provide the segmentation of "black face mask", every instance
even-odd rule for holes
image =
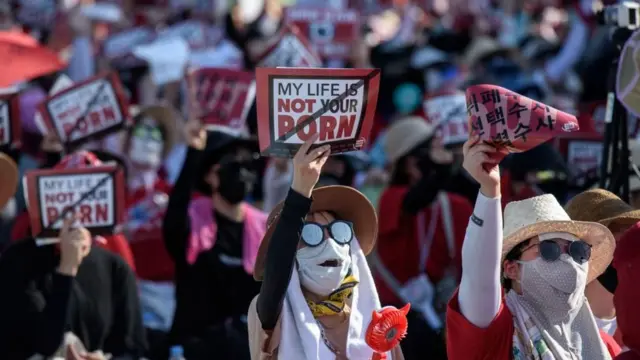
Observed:
[[[218,193],[227,201],[231,204],[237,204],[243,201],[246,197],[253,189],[254,184],[256,180],[256,175],[251,169],[250,164],[239,162],[232,162],[224,164],[219,170],[218,174],[220,182],[218,189]]]

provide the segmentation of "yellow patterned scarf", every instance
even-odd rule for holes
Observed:
[[[338,314],[343,311],[346,301],[350,299],[354,288],[358,283],[357,279],[352,275],[348,275],[343,281],[338,289],[334,290],[325,300],[317,302],[307,299],[307,303],[315,319],[322,316],[328,316]]]

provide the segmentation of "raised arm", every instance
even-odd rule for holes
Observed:
[[[499,168],[495,157],[490,156],[498,151],[492,146],[478,142],[478,137],[469,140],[464,146],[464,167],[481,185],[481,190],[476,202],[473,214],[469,221],[462,250],[462,274],[458,297],[461,314],[473,324],[481,328],[488,327],[499,311],[502,299],[502,291],[500,281],[500,266],[502,243],[502,221]]]

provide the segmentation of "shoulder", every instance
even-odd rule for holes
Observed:
[[[91,255],[94,260],[99,263],[102,263],[106,268],[111,269],[113,275],[119,278],[124,278],[131,277],[135,278],[133,271],[127,262],[123,257],[118,254],[111,251],[103,248],[99,246],[94,246],[91,251]]]

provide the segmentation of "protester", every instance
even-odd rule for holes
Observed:
[[[412,309],[408,316],[409,326],[407,338],[402,342],[403,351],[407,359],[418,359],[427,356],[434,359],[445,359],[445,350],[440,331],[443,327],[442,320],[447,299],[453,292],[461,274],[460,253],[464,236],[463,230],[472,212],[470,202],[463,197],[446,191],[454,165],[454,156],[432,140],[433,127],[420,118],[395,121],[386,135],[385,152],[393,167],[390,183],[381,196],[379,206],[379,241],[374,256],[379,259],[373,264],[382,303],[399,307],[405,302],[412,302]]]
[[[503,151],[480,142],[476,135],[465,144],[464,167],[482,186],[468,226],[462,253],[462,278],[458,291],[451,300],[447,312],[447,347],[449,359],[491,359],[532,358],[565,359],[573,358],[592,359],[609,359],[619,352],[620,348],[610,336],[598,329],[584,294],[586,284],[604,272],[612,259],[616,240],[607,228],[597,223],[572,221],[552,195],[544,195],[508,204],[504,212],[504,231],[500,201],[500,172],[495,153]],[[504,293],[500,283],[501,276],[504,280]]]
[[[606,190],[600,189],[592,189],[579,194],[569,201],[566,206],[566,211],[573,220],[597,222],[607,227],[613,234],[617,241],[631,225],[635,225],[640,219],[640,211],[634,209],[614,194]],[[602,275],[598,276],[597,280],[587,284],[585,293],[599,328],[615,338],[622,346],[620,334],[616,334],[617,324],[613,298],[618,281],[615,268],[610,265]]]
[[[376,289],[365,256],[375,247],[377,219],[374,208],[364,196],[353,188],[342,186],[315,187],[330,153],[329,144],[311,149],[317,135],[310,139],[298,150],[293,162],[294,178],[287,198],[272,211],[268,221],[269,227],[260,247],[256,264],[255,278],[262,282],[260,293],[252,302],[249,309],[249,336],[252,359],[340,359],[371,358],[373,351],[365,341],[365,334],[372,317],[372,311],[380,309]],[[403,359],[401,350],[397,347],[388,354],[392,360]]]
[[[640,360],[640,333],[638,333],[638,325],[640,322],[640,312],[638,308],[638,303],[640,300],[640,292],[637,284],[640,273],[640,249],[638,240],[640,235],[640,222],[631,227],[622,235],[618,241],[614,257],[613,264],[617,271],[618,286],[616,288],[614,296],[614,302],[618,318],[618,326],[622,333],[623,342],[625,346],[622,353],[615,358],[617,360]]]
[[[195,359],[225,358],[248,359],[246,314],[251,300],[259,291],[259,284],[254,281],[252,276],[259,244],[266,230],[266,214],[244,202],[257,179],[253,167],[257,142],[227,132],[217,131],[207,132],[198,120],[190,120],[185,127],[187,143],[189,147],[181,173],[172,191],[163,225],[163,235],[167,249],[176,265],[176,310],[169,337],[169,345],[183,345],[186,358]],[[204,195],[192,199],[192,193],[195,189]]]
[[[92,355],[87,355],[88,359],[108,359],[98,353],[110,354],[115,359],[139,359],[147,348],[139,305],[135,276],[122,258],[97,246],[92,246],[92,235],[86,228],[71,228],[75,218],[71,216],[65,220],[59,236],[60,244],[39,246],[34,238],[25,239],[13,244],[0,258],[0,282],[3,288],[3,295],[0,299],[0,315],[3,320],[0,324],[0,358],[22,360],[38,354],[47,357],[57,352],[67,332],[74,334]]]

